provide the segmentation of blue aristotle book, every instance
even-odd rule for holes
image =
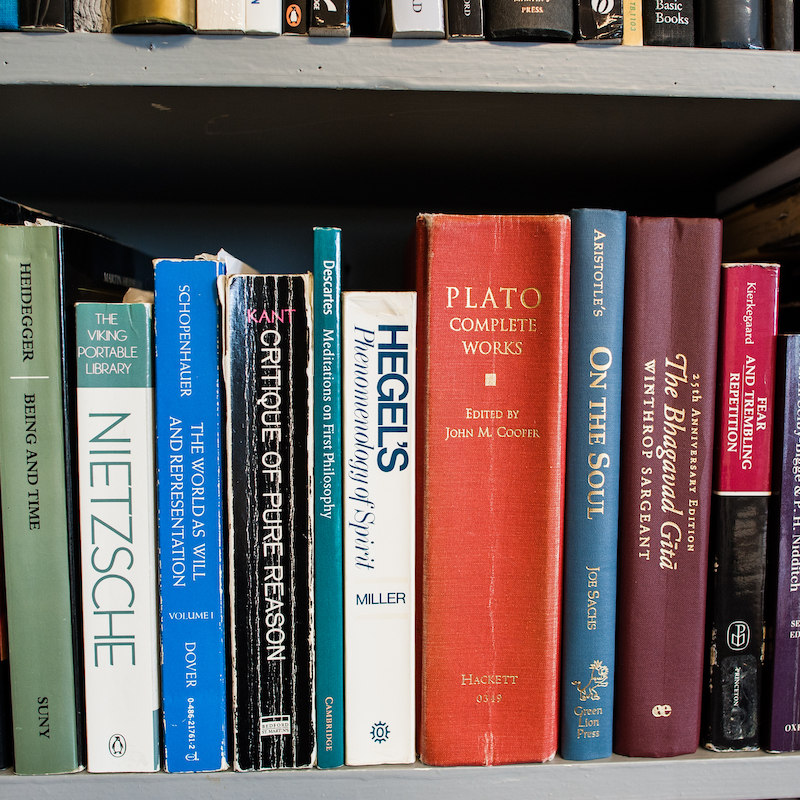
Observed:
[[[612,738],[616,605],[623,312],[626,214],[618,211],[582,209],[571,212],[572,228],[566,497],[565,504],[564,604],[561,703],[561,755],[568,760],[588,760],[611,756]]]
[[[315,599],[318,766],[322,768],[341,766],[344,762],[343,583],[342,540],[341,321],[341,231],[334,228],[314,228],[314,268],[313,311],[314,345],[315,514]]]
[[[221,770],[227,766],[226,622],[224,608],[222,452],[219,331],[220,313],[215,279],[226,271],[222,262],[198,260],[158,260],[155,264],[155,334],[156,411],[162,654],[162,679],[165,769],[170,772]]]

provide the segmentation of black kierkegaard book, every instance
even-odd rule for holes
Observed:
[[[484,0],[485,30],[487,39],[559,41],[572,41],[574,34],[574,11],[573,0]]]
[[[623,9],[622,0],[578,0],[577,41],[594,42],[608,44],[621,43],[623,31]]]
[[[679,46],[692,47],[695,43],[695,10],[693,0],[642,0],[644,45],[669,46]]]
[[[238,770],[310,767],[315,763],[313,620],[311,597],[313,571],[311,403],[310,275],[232,275],[226,281],[226,323],[224,352],[227,393],[229,552],[231,617],[233,763]]]

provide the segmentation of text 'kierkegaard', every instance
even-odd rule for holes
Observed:
[[[523,354],[524,341],[493,338],[496,333],[537,333],[537,321],[535,317],[518,315],[539,307],[542,301],[542,294],[535,286],[521,289],[514,287],[487,287],[481,290],[471,286],[463,287],[448,286],[446,307],[487,312],[490,316],[477,315],[455,316],[450,319],[449,326],[452,332],[491,335],[491,338],[477,338],[461,341],[466,355],[501,355],[518,356]],[[504,311],[517,311],[517,314],[500,314]]]
[[[264,573],[262,577],[263,604],[267,661],[286,660],[286,638],[284,606],[285,577],[282,562],[284,551],[284,515],[285,495],[282,484],[283,460],[280,448],[283,435],[282,391],[283,387],[281,335],[277,329],[268,329],[261,332],[259,339],[259,384],[256,401],[260,440],[265,448],[261,456],[260,470],[265,484],[262,494],[261,531],[261,545],[264,562]],[[258,314],[248,309],[248,322],[277,322],[275,311],[270,318],[268,310]]]
[[[348,498],[354,502],[351,518],[347,522],[348,528],[354,535],[356,554],[355,565],[363,569],[374,569],[374,560],[370,548],[375,520],[374,503],[370,497],[370,465],[374,459],[375,466],[382,472],[405,471],[410,464],[409,395],[409,371],[411,367],[409,347],[408,325],[379,325],[376,330],[356,326],[352,352],[353,366],[353,384],[352,455],[345,464],[348,476],[354,485]],[[377,394],[376,418],[373,423],[377,431],[377,441],[373,442],[370,436],[371,414],[370,400],[372,390]],[[376,362],[378,378],[374,391],[370,384],[370,367],[373,358]]]

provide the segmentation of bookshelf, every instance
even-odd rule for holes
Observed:
[[[185,257],[223,247],[261,269],[303,269],[310,261],[312,224],[343,226],[347,289],[399,288],[402,282],[402,250],[417,211],[554,212],[580,205],[603,205],[645,214],[712,214],[717,191],[796,147],[800,138],[800,58],[791,53],[478,42],[351,40],[182,36],[170,37],[0,33],[0,193],[100,229],[156,255]],[[34,778],[0,775],[0,791],[8,798],[60,797],[171,800],[181,793],[200,798],[245,798],[266,791],[290,798],[322,794],[328,797],[462,797],[637,798],[644,789],[654,798],[772,798],[796,796],[800,780],[800,755],[699,754],[657,761],[616,757],[604,762],[477,768],[386,767],[261,775],[62,776]]]

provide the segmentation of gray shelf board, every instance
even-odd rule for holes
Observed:
[[[10,800],[22,800],[48,798],[91,800],[112,797],[116,800],[174,800],[178,795],[198,800],[243,800],[255,797],[278,797],[295,800],[317,796],[330,800],[366,800],[377,797],[383,800],[451,798],[478,800],[491,796],[495,800],[529,800],[533,797],[621,800],[646,797],[650,800],[749,800],[796,797],[800,782],[800,754],[714,754],[700,751],[690,756],[665,759],[632,759],[616,756],[601,762],[566,762],[558,758],[551,764],[461,768],[430,768],[423,765],[241,774],[231,772],[178,775],[89,775],[85,773],[64,776],[26,777],[9,774],[0,776],[0,794]]]
[[[461,91],[800,100],[800,55],[789,52],[714,50],[695,48],[645,48],[593,45],[426,40],[330,39],[299,37],[110,35],[78,33],[64,34],[1,33],[0,38],[0,85],[38,83],[83,86],[192,86],[394,90]]]

